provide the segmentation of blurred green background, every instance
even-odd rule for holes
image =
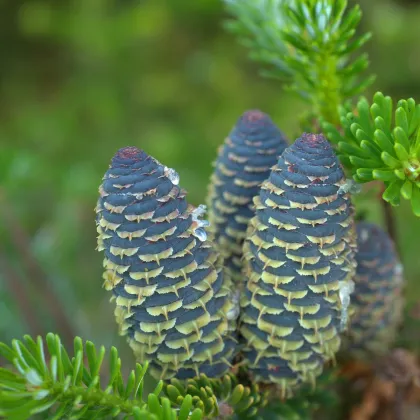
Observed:
[[[278,82],[260,79],[257,66],[248,60],[247,51],[223,30],[224,10],[220,0],[2,0],[0,4],[0,268],[0,339],[8,341],[25,333],[61,332],[64,339],[73,332],[100,344],[116,344],[130,361],[131,353],[118,335],[108,294],[101,288],[102,256],[96,252],[96,234],[94,212],[98,186],[112,156],[118,148],[128,145],[140,147],[180,173],[182,186],[188,190],[190,202],[202,203],[216,151],[241,113],[250,108],[259,108],[269,113],[291,139],[298,134],[298,116],[306,105],[284,91]],[[419,1],[360,0],[365,13],[361,29],[374,31],[374,39],[368,46],[373,71],[379,76],[371,92],[379,89],[397,99],[411,96],[420,100],[420,45],[418,41],[420,16]],[[412,216],[409,206],[403,205],[396,210],[398,232],[408,283],[408,300],[413,301],[420,297],[420,259],[419,255],[420,221]],[[381,220],[377,205],[372,204],[370,219]],[[69,328],[56,316],[61,310],[68,319]]]

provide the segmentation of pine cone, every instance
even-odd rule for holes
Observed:
[[[385,354],[395,338],[397,328],[401,319],[403,306],[402,289],[403,282],[402,273],[402,267],[397,256],[394,245],[388,234],[375,224],[364,222],[360,222],[356,224],[358,250],[356,254],[357,268],[354,280],[355,284],[355,289],[352,299],[352,308],[354,312],[348,333],[348,340],[343,350],[350,355],[357,358],[368,359]]]
[[[353,215],[349,194],[343,188],[346,184],[342,169],[328,141],[322,135],[304,134],[293,145],[287,148],[272,171],[268,180],[263,183],[259,197],[255,198],[256,216],[250,221],[248,236],[244,244],[245,274],[248,279],[247,287],[242,297],[241,333],[246,341],[245,355],[255,380],[267,383],[271,382],[279,384],[284,397],[289,396],[294,388],[303,382],[315,383],[315,379],[321,372],[325,361],[333,359],[340,346],[339,331],[346,327],[351,281],[355,269],[354,254],[355,241]]]
[[[207,223],[199,218],[203,210],[189,205],[185,198],[186,192],[178,186],[179,178],[175,171],[164,166],[150,156],[134,147],[128,147],[119,150],[114,157],[100,188],[100,198],[97,206],[98,248],[105,251],[104,268],[104,285],[107,290],[112,290],[116,305],[115,315],[122,335],[126,335],[129,343],[139,361],[150,360],[150,370],[153,376],[164,379],[175,377],[181,379],[193,377],[202,373],[210,377],[217,377],[227,373],[237,344],[234,335],[235,323],[233,319],[236,312],[231,299],[231,283],[222,270],[221,259],[208,239],[204,227]]]
[[[276,164],[278,157],[288,145],[282,134],[267,115],[257,110],[252,110],[244,113],[240,118],[221,148],[215,164],[215,171],[212,176],[209,191],[209,216],[215,240],[225,258],[225,265],[230,271],[232,277],[236,283],[241,282],[242,248],[248,223],[255,213],[252,200],[258,194],[262,182],[268,178],[272,166]]]

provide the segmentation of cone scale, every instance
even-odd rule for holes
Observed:
[[[204,221],[200,220],[202,209],[189,205],[186,200],[186,192],[178,186],[179,178],[175,171],[162,165],[155,159],[135,147],[128,147],[119,150],[113,158],[109,169],[104,176],[97,208],[98,249],[104,252],[104,288],[112,292],[116,304],[115,315],[121,334],[126,336],[139,362],[150,361],[150,370],[153,376],[163,379],[175,377],[182,379],[193,377],[203,373],[210,377],[217,377],[226,373],[233,357],[236,344],[234,337],[234,320],[230,320],[233,308],[229,278],[223,274],[221,259],[207,238]]]
[[[271,120],[269,116],[258,110],[244,112],[222,146],[215,164],[215,170],[211,179],[208,202],[209,206],[209,218],[214,239],[225,258],[225,265],[236,283],[242,282],[241,270],[242,266],[242,247],[248,223],[254,214],[253,199],[258,194],[262,182],[268,178],[271,168],[277,161],[279,156],[286,147],[287,143],[283,135]]]
[[[356,254],[357,268],[354,280],[355,284],[355,290],[352,296],[352,309],[354,313],[347,334],[346,347],[342,350],[350,356],[362,359],[369,359],[386,353],[395,338],[397,328],[402,316],[403,301],[402,294],[403,279],[402,274],[402,267],[397,256],[393,242],[387,233],[374,223],[360,222],[356,224],[357,236],[357,243],[358,249]]]
[[[355,267],[354,256],[355,240],[352,210],[349,194],[344,192],[345,178],[339,162],[327,140],[321,135],[305,134],[283,152],[269,178],[263,183],[260,194],[255,200],[256,214],[250,222],[247,239],[244,244],[245,274],[248,280],[246,289],[241,298],[242,311],[240,331],[245,340],[245,356],[251,373],[256,381],[278,384],[284,397],[291,394],[294,388],[304,382],[314,383],[317,376],[321,373],[325,361],[333,359],[340,346],[339,332],[346,328],[351,280]]]

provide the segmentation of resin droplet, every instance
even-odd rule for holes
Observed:
[[[180,177],[178,173],[173,169],[165,166],[164,169],[164,175],[167,176],[174,185],[178,185],[180,180]]]
[[[192,220],[194,221],[198,221],[199,218],[205,214],[207,210],[207,206],[202,204],[201,203],[198,207],[193,210],[192,215]]]
[[[208,227],[210,226],[210,222],[206,220],[198,220],[197,223],[198,227]]]
[[[397,263],[395,266],[394,272],[397,277],[398,275],[398,278],[402,278],[404,270],[403,269],[403,265],[401,263]]]
[[[340,187],[338,191],[338,195],[346,194],[347,193],[354,194],[358,194],[361,192],[362,188],[361,184],[358,183],[352,179],[346,179],[346,182]]]
[[[206,241],[207,237],[207,234],[205,230],[201,228],[199,228],[194,231],[194,236],[202,242]]]
[[[226,315],[228,320],[236,320],[238,317],[240,313],[240,290],[236,290],[231,294],[230,299],[233,303],[233,307],[228,311]]]
[[[201,220],[200,217],[202,217],[205,213],[207,211],[207,207],[205,205],[201,204],[196,208],[192,211],[191,216],[192,216],[192,220],[196,225],[196,229],[197,229],[210,226],[210,222],[206,220]]]
[[[354,292],[355,284],[353,280],[349,280],[347,281],[343,281],[339,282],[339,295],[341,302],[341,313],[340,330],[342,331],[346,330],[348,321],[348,310],[350,303],[350,295]]]
[[[359,234],[359,240],[364,243],[364,242],[368,241],[369,237],[369,231],[366,229],[362,229]]]

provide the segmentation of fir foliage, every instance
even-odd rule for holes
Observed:
[[[339,123],[338,106],[349,98],[361,93],[374,81],[374,77],[363,74],[368,66],[367,54],[355,54],[371,37],[370,33],[354,36],[362,15],[359,4],[347,10],[347,0],[225,0],[227,9],[235,19],[227,21],[227,28],[236,34],[251,51],[252,58],[263,63],[268,68],[263,74],[285,80],[288,88],[298,93],[303,99],[311,101],[316,114],[335,124]]]
[[[411,201],[413,211],[415,215],[420,216],[420,107],[413,98],[398,101],[394,111],[393,101],[390,97],[378,92],[374,95],[371,105],[364,96],[358,101],[356,110],[349,113],[345,107],[341,107],[341,118],[342,130],[338,129],[331,124],[324,122],[323,128],[331,142],[338,144],[341,160],[351,170],[356,181],[362,183],[377,180],[383,181],[386,188],[383,194],[383,199],[395,206],[400,203],[400,197]]]
[[[144,377],[147,370],[147,363],[143,366],[138,364],[130,373],[127,382],[122,381],[121,362],[116,348],[112,348],[109,355],[109,379],[102,385],[100,379],[101,368],[105,355],[105,350],[102,346],[98,351],[91,341],[84,344],[78,336],[74,341],[74,354],[72,358],[61,343],[59,336],[48,333],[46,340],[46,350],[41,336],[35,341],[27,335],[22,341],[13,340],[11,348],[2,343],[0,347],[1,355],[14,365],[15,370],[1,368],[0,395],[0,414],[10,419],[25,419],[41,413],[52,419],[68,418],[105,418],[109,416],[115,417],[121,413],[131,416],[135,419],[173,419],[175,412],[170,406],[169,400],[159,398],[163,383],[159,382],[154,392],[145,399],[143,395]],[[201,418],[202,412],[198,408],[194,415],[196,420]]]
[[[364,74],[369,65],[367,54],[358,52],[370,38],[370,33],[355,36],[362,15],[359,4],[349,8],[347,0],[258,0],[225,0],[227,9],[233,17],[227,24],[227,28],[236,34],[251,51],[251,57],[269,67],[264,74],[285,80],[288,88],[293,90],[312,105],[302,120],[306,129],[320,126],[331,142],[337,143],[341,160],[352,172],[355,180],[360,183],[381,179],[385,184],[383,199],[395,206],[400,203],[400,197],[411,201],[413,213],[420,217],[420,108],[412,98],[398,101],[393,118],[393,100],[379,92],[375,94],[371,106],[363,96],[353,110],[352,98],[364,92],[375,78]]]
[[[231,374],[227,375],[219,380],[207,378],[203,375],[196,379],[185,382],[174,380],[167,384],[157,381],[153,391],[147,394],[143,389],[148,366],[147,362],[143,365],[137,364],[124,381],[121,371],[121,361],[116,348],[112,347],[107,358],[104,346],[98,348],[90,341],[83,342],[79,336],[74,339],[73,356],[64,348],[58,335],[51,334],[46,335],[45,343],[40,336],[35,340],[29,336],[24,336],[23,340],[13,340],[11,347],[0,342],[0,354],[10,364],[0,368],[0,415],[12,420],[25,420],[41,413],[42,418],[55,419],[65,418],[80,419],[99,419],[123,416],[127,418],[146,420],[199,420],[203,418],[213,418],[219,415],[221,406],[225,405],[245,419],[251,416],[267,401],[256,385],[244,386]],[[107,369],[104,363],[106,359],[110,361]]]

